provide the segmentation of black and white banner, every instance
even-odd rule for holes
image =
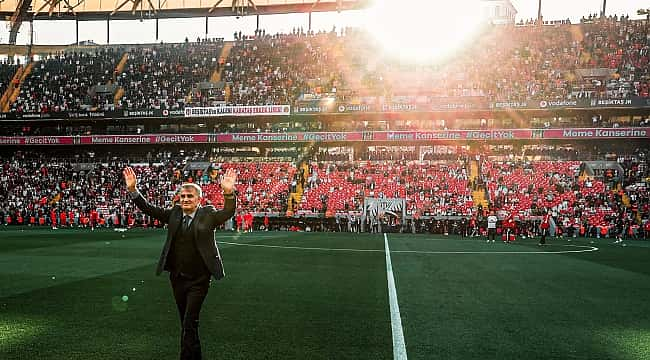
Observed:
[[[403,218],[405,214],[404,215],[405,205],[405,199],[401,198],[364,198],[364,216],[368,216],[373,217],[381,216],[385,214],[390,214],[397,217]]]
[[[290,105],[264,105],[260,106],[227,106],[205,107],[186,107],[184,110],[184,117],[210,117],[233,116],[261,116],[290,115]]]

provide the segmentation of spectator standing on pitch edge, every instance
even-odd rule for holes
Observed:
[[[180,190],[180,203],[170,208],[165,209],[151,204],[137,191],[137,177],[132,167],[126,167],[123,172],[127,188],[135,204],[147,215],[169,224],[167,238],[156,271],[158,275],[164,270],[168,271],[172,288],[182,324],[180,360],[191,359],[201,359],[201,348],[198,331],[199,317],[202,304],[207,294],[211,276],[218,280],[225,276],[220,254],[214,238],[214,229],[234,215],[236,204],[235,190],[236,176],[234,169],[228,169],[220,183],[224,193],[224,210],[218,211],[212,206],[199,206],[203,190],[194,183],[182,183]]]
[[[547,211],[544,215],[541,222],[540,226],[541,232],[541,237],[539,242],[538,245],[545,245],[546,243],[546,236],[548,235],[550,227],[550,212]]]
[[[487,241],[488,243],[491,239],[493,241],[491,242],[495,242],[496,232],[497,223],[498,219],[493,210],[487,218],[488,237]]]

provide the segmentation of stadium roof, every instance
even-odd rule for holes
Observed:
[[[363,7],[369,0],[4,0],[0,0],[0,15],[9,21],[10,35],[9,44],[15,44],[17,33],[23,21],[53,19],[60,20],[67,19],[83,21],[92,20],[124,20],[145,18],[179,18],[213,16],[226,16],[259,15],[349,10]]]
[[[159,18],[170,18],[208,16],[262,15],[271,14],[330,11],[355,9],[363,6],[369,2],[365,0],[5,0],[0,2],[0,15],[24,21],[31,19],[40,19],[45,20],[52,17],[57,19],[106,20],[110,15],[110,19],[136,19],[141,17],[142,13],[153,14]]]

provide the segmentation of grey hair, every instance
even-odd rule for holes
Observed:
[[[184,189],[188,190],[189,189],[193,189],[197,194],[199,198],[202,198],[202,190],[200,186],[194,183],[184,183],[180,185],[179,192]]]

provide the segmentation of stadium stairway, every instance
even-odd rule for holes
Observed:
[[[57,193],[55,196],[50,199],[49,204],[49,205],[53,205],[58,203],[61,199],[61,193]]]
[[[214,71],[211,76],[210,81],[211,82],[215,83],[221,81],[221,76],[224,66],[225,62],[228,57],[231,50],[233,46],[232,42],[226,42],[223,47],[221,53],[219,57],[219,65],[220,63],[219,69]]]
[[[220,81],[221,77],[221,69],[215,69],[212,73],[210,78],[210,82],[214,82],[213,83]]]
[[[479,174],[479,165],[477,160],[472,160],[470,163],[470,178],[473,182],[474,181],[478,178]]]
[[[21,64],[17,69],[8,86],[4,93],[0,99],[0,109],[5,109],[5,106],[14,90],[14,84],[18,83],[22,74],[23,68]]]
[[[231,88],[229,84],[225,84],[224,93],[225,94],[224,97],[226,103],[228,103],[230,102],[231,92]]]
[[[486,191],[482,186],[481,188],[476,190],[472,191],[472,197],[473,203],[476,208],[480,205],[481,205],[483,209],[488,209],[489,207],[489,202],[486,196]]]
[[[125,67],[128,60],[128,52],[126,53],[124,53],[121,59],[117,65],[115,71],[116,69],[115,74],[121,74],[123,71]]]
[[[472,192],[472,198],[474,206],[476,209],[480,204],[483,209],[488,209],[489,203],[486,194],[486,189],[483,187],[476,187]],[[471,160],[470,165],[470,172],[469,170],[470,178],[472,183],[476,184],[479,177],[480,176],[479,171],[479,164],[477,160]]]
[[[299,180],[296,185],[296,190],[289,195],[287,207],[287,213],[292,215],[295,210],[297,210],[293,208],[293,203],[300,204],[302,200],[304,192],[303,184]],[[309,176],[309,166],[304,162],[299,166],[298,171],[302,172],[303,177],[305,184]]]
[[[18,97],[20,93],[20,87],[32,70],[35,62],[30,62],[19,75],[19,71],[17,71],[11,84],[10,88],[13,87],[13,91],[2,107],[2,112],[8,112],[11,105],[15,102]],[[16,82],[15,80],[19,80]]]
[[[622,203],[628,210],[632,208],[632,205],[631,200],[627,194],[623,193],[621,197],[621,201]],[[634,219],[637,224],[641,226],[642,222],[641,213],[637,211],[635,219]]]
[[[623,204],[626,208],[630,208],[631,206],[631,202],[629,196],[627,194],[623,193],[621,199],[621,200]]]
[[[113,81],[116,81],[115,76],[119,76],[116,74],[121,74],[123,71],[128,61],[128,52],[125,52],[116,67],[115,69]],[[119,87],[116,91],[114,95],[114,104],[117,104],[125,92],[123,88]]]
[[[114,104],[117,104],[121,98],[125,93],[125,90],[121,87],[119,87],[116,91],[114,97]]]

